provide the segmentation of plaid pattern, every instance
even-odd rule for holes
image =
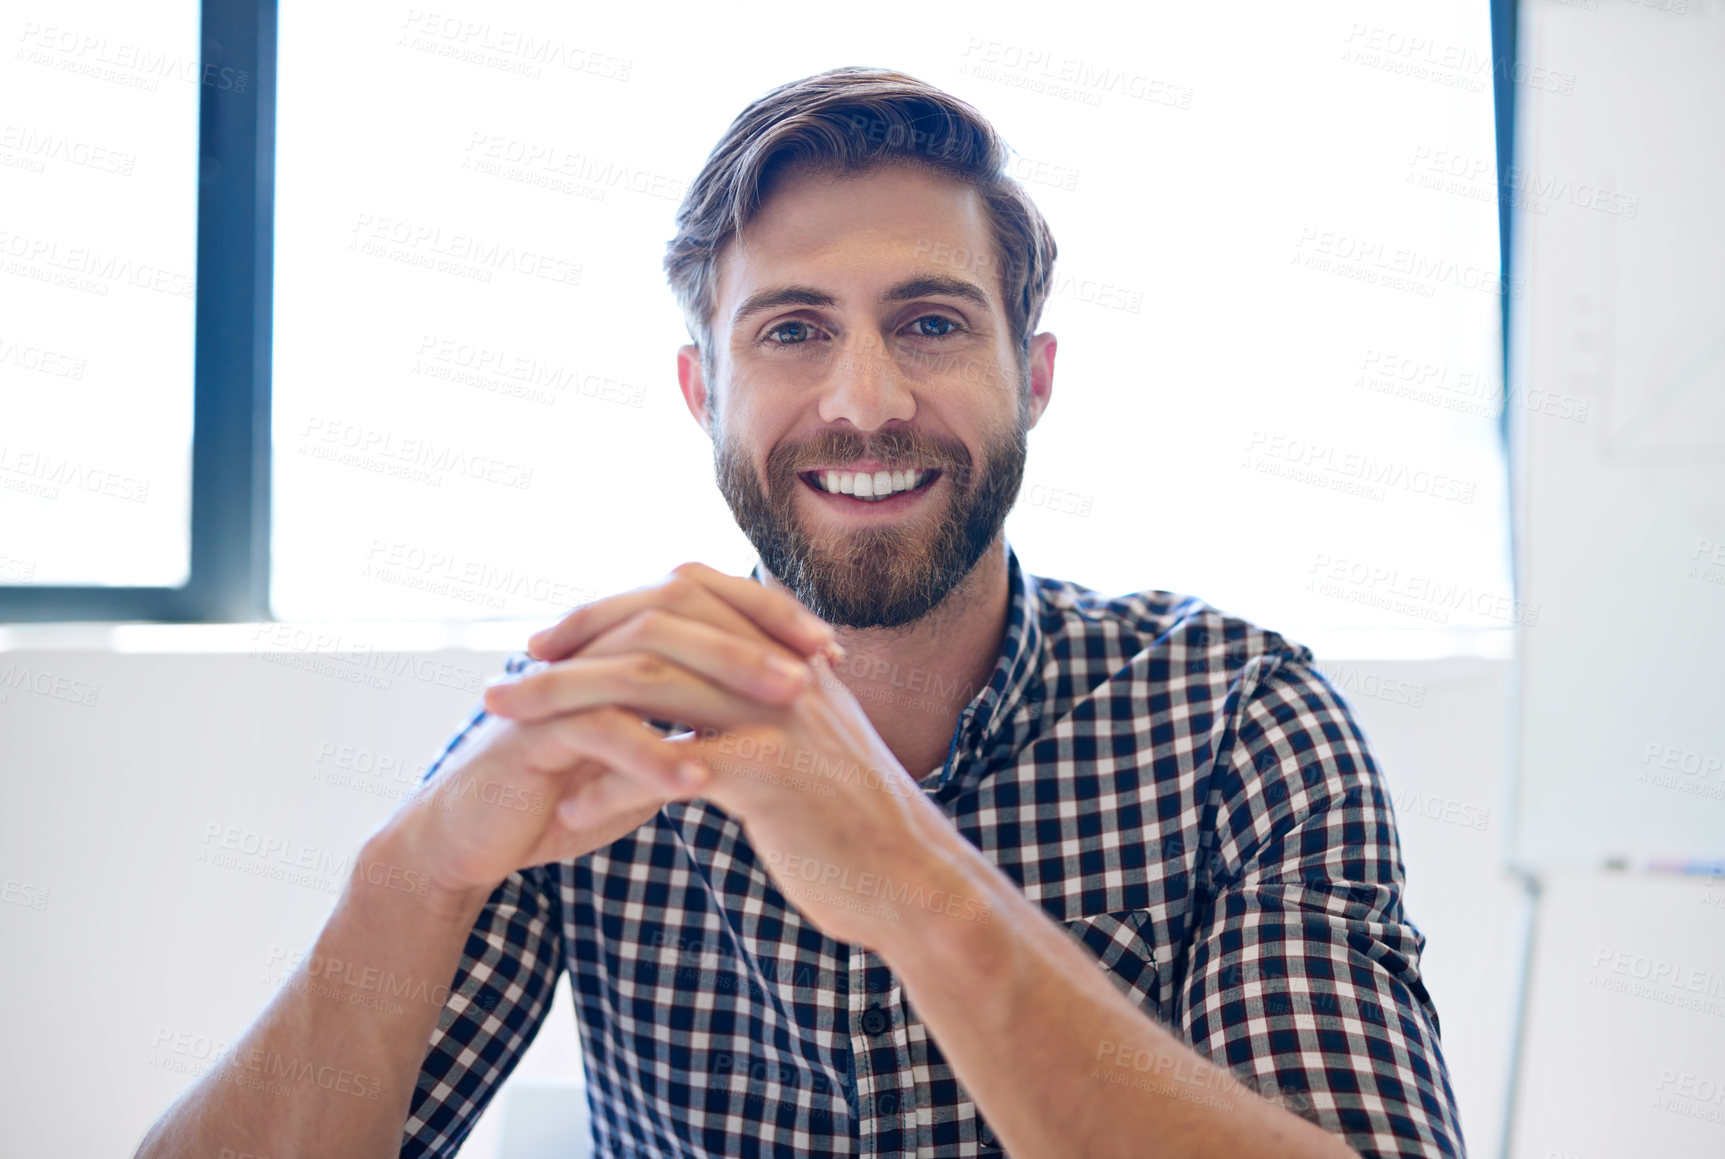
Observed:
[[[1362,733],[1305,648],[1190,598],[1153,590],[1111,599],[1079,585],[1025,574],[1009,547],[1011,613],[992,680],[961,713],[946,764],[921,782],[956,827],[1087,948],[1140,1008],[1264,1095],[1339,1135],[1364,1156],[1465,1154],[1432,1001],[1418,971],[1425,938],[1402,914],[1403,869],[1391,803]],[[819,933],[780,895],[734,819],[700,801],[670,804],[633,834],[576,860],[513,873],[493,894],[471,933],[412,1100],[401,1156],[452,1156],[542,1023],[560,970],[571,974],[598,1156],[1004,1154],[882,959]],[[437,757],[429,777],[484,715],[479,709]],[[512,674],[535,662],[520,652],[506,662]]]

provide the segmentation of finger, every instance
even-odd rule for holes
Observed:
[[[677,753],[680,761],[700,774],[700,782],[687,784],[675,793],[668,793],[641,780],[594,765],[596,775],[572,781],[569,790],[556,805],[558,820],[574,832],[592,832],[635,810],[650,808],[655,811],[671,800],[694,797],[711,787],[711,774],[702,763],[699,750],[693,747],[695,732],[686,732],[672,737],[658,738],[655,732],[652,743]]]
[[[563,772],[585,760],[593,760],[664,796],[680,796],[700,788],[708,779],[707,769],[683,746],[666,745],[661,737],[621,708],[605,707],[590,711],[566,714],[520,728],[516,735],[520,758],[530,768],[543,772]]]
[[[540,659],[562,659],[576,652],[587,643],[647,605],[666,607],[722,625],[729,611],[803,656],[837,645],[832,629],[785,593],[773,591],[749,578],[729,576],[699,563],[680,564],[667,579],[653,585],[578,608],[553,627],[534,635],[529,641],[529,653]]]
[[[556,624],[529,637],[529,654],[542,662],[568,658],[587,643],[642,611],[654,607],[664,607],[693,618],[699,618],[747,637],[765,640],[769,638],[764,631],[731,605],[696,581],[673,578],[575,608]]]
[[[620,655],[591,658],[584,655],[552,664],[519,679],[487,686],[481,701],[488,712],[523,723],[542,722],[566,714],[607,707],[630,710],[641,716],[725,728],[766,719],[769,708],[724,688],[656,652],[642,651]]]
[[[731,576],[701,563],[691,562],[674,569],[674,574],[683,575],[706,586],[775,638],[800,650],[804,654],[811,654],[837,645],[833,628],[811,612],[787,593],[775,590],[748,577]]]
[[[650,805],[657,807],[672,797],[642,780],[607,771],[599,775],[575,781],[556,806],[556,815],[561,824],[577,832],[595,829],[616,816]]]
[[[703,678],[763,703],[779,706],[787,704],[814,679],[813,669],[802,658],[775,642],[753,635],[745,637],[663,608],[647,608],[585,646],[579,654],[581,659],[651,651],[679,664]]]

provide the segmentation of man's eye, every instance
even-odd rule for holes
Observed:
[[[955,320],[943,315],[932,314],[918,318],[912,323],[916,336],[927,337],[945,337],[956,333],[963,329]]]
[[[782,345],[801,344],[813,336],[813,327],[805,321],[792,320],[775,325],[767,333],[773,344]]]

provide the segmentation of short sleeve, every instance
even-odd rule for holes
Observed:
[[[416,1083],[400,1148],[401,1159],[454,1156],[494,1095],[534,1039],[552,1003],[556,982],[565,959],[555,866],[540,866],[511,874],[494,890],[471,929]],[[478,708],[444,747],[424,774],[428,780],[487,714]],[[518,653],[504,666],[512,675],[533,661]]]
[[[1215,816],[1201,853],[1195,926],[1175,1003],[1175,1022],[1195,1048],[1267,1097],[1342,1138],[1362,1156],[1466,1156],[1455,1101],[1441,1052],[1438,1017],[1419,970],[1425,938],[1402,912],[1404,873],[1392,807],[1367,744],[1341,697],[1305,660],[1271,656],[1249,666],[1218,757],[1207,803]]]

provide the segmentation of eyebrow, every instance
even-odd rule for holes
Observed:
[[[969,301],[983,308],[989,308],[990,302],[984,290],[968,280],[942,275],[920,275],[888,289],[880,300],[886,303],[903,302],[934,296],[949,296]],[[733,314],[732,324],[733,328],[753,314],[790,305],[817,307],[834,307],[838,300],[826,292],[806,286],[788,286],[759,291],[745,300]]]

